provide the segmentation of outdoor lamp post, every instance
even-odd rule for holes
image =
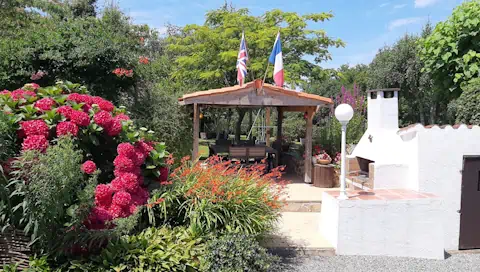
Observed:
[[[346,167],[345,163],[346,159],[346,128],[348,123],[352,118],[354,113],[352,107],[348,104],[340,104],[335,110],[335,116],[341,125],[341,164],[340,187],[340,194],[338,199],[348,199],[346,192],[346,172],[345,167]]]

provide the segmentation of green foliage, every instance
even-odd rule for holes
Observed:
[[[476,0],[466,1],[456,8],[452,14],[446,21],[438,23],[430,36],[422,40],[423,47],[420,53],[422,59],[425,63],[425,71],[432,75],[441,92],[449,90],[458,93],[465,84],[480,75],[480,1]]]
[[[206,254],[202,256],[202,268],[204,271],[215,272],[233,272],[254,271],[258,272],[275,271],[279,268],[279,258],[268,253],[265,248],[261,247],[254,237],[242,234],[228,234],[208,242],[206,248]]]
[[[11,225],[16,228],[23,228],[26,234],[31,234],[31,239],[38,250],[48,252],[64,246],[62,244],[66,229],[80,225],[86,217],[93,202],[93,191],[96,184],[96,174],[87,180],[81,171],[81,165],[83,158],[81,151],[77,150],[71,138],[60,138],[57,145],[49,147],[45,154],[40,154],[35,151],[24,152],[15,163],[16,171],[12,172],[13,178],[9,185],[11,192],[11,213],[8,217]]]
[[[306,128],[306,121],[303,115],[303,113],[286,113],[285,116],[282,127],[282,135],[285,139],[286,141],[290,142],[297,141],[301,138],[305,138]]]
[[[458,123],[476,125],[480,125],[480,79],[478,78],[473,80],[467,85],[463,89],[463,91],[459,98],[456,101],[456,122]]]
[[[298,83],[303,81],[302,77],[307,77],[321,73],[321,68],[304,59],[304,55],[313,55],[316,63],[331,59],[328,48],[332,46],[339,47],[345,44],[340,40],[335,40],[325,34],[325,30],[312,30],[307,28],[310,22],[322,22],[333,18],[333,13],[318,13],[302,15],[292,12],[284,12],[278,9],[267,12],[260,16],[252,16],[247,9],[233,9],[226,4],[224,7],[207,13],[204,25],[190,25],[180,28],[170,28],[168,41],[167,52],[175,57],[175,63],[177,68],[172,75],[175,81],[188,83],[199,82],[204,89],[236,85],[236,70],[235,66],[241,34],[244,29],[249,51],[249,70],[247,81],[262,77],[267,65],[267,60],[274,42],[276,34],[281,26],[282,44],[282,49],[284,60],[286,83]],[[273,69],[270,69],[267,78],[271,81]]]
[[[93,271],[195,271],[199,266],[199,257],[203,252],[202,239],[194,237],[189,231],[183,228],[176,228],[172,229],[164,228],[148,228],[137,235],[123,236],[117,241],[110,242],[106,248],[97,256],[93,256],[87,261],[72,261],[67,270],[74,271],[89,269],[93,269]]]
[[[328,154],[335,155],[336,153],[341,151],[341,124],[334,118],[332,118],[324,125],[314,127],[313,138],[314,145],[319,145],[322,150],[326,150]],[[364,116],[356,112],[353,117],[348,124],[347,127],[346,144],[357,144],[364,132],[366,128],[366,121]]]
[[[13,122],[14,122],[13,118],[0,111],[0,164],[13,157],[18,151],[18,147],[16,144],[17,135],[16,137],[16,130],[14,129]]]
[[[408,125],[412,123],[420,123],[425,124],[445,121],[446,103],[434,92],[433,83],[428,73],[422,72],[423,64],[418,55],[419,48],[417,44],[420,38],[419,36],[407,34],[392,45],[383,48],[379,51],[370,65],[369,74],[369,86],[371,89],[382,88],[400,88],[399,97],[399,120],[401,125]],[[426,37],[431,33],[431,28],[428,23],[424,28],[422,36]]]

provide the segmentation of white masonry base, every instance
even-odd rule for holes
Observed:
[[[422,198],[405,199],[405,197],[388,197],[355,196],[347,200],[340,200],[336,198],[336,192],[324,192],[322,200],[322,212],[321,229],[325,238],[334,246],[337,255],[374,255],[423,258],[434,259],[444,259],[444,252],[441,202],[441,198],[421,196]]]

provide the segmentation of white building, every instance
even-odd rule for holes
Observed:
[[[385,89],[370,91],[368,97],[368,128],[349,158],[349,182],[369,193],[355,191],[349,200],[342,201],[335,198],[335,193],[325,193],[322,208],[327,236],[337,249],[337,254],[389,255],[434,258],[443,258],[443,250],[453,250],[473,248],[480,248],[480,181],[480,127],[476,126],[457,125],[444,127],[415,125],[399,129],[398,124],[398,89]]]

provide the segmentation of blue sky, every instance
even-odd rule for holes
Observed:
[[[301,14],[330,11],[336,16],[330,21],[322,23],[313,23],[309,26],[313,29],[321,28],[326,30],[328,35],[336,38],[340,38],[347,43],[346,48],[331,49],[333,60],[319,65],[326,68],[336,68],[343,64],[354,65],[360,63],[368,64],[373,58],[378,49],[385,45],[389,45],[406,33],[418,33],[428,19],[434,24],[447,18],[455,7],[460,4],[462,0],[328,0],[265,0],[261,1],[249,0],[231,0],[234,6],[240,8],[248,8],[253,15],[260,15],[266,11],[277,8],[286,11],[297,12]],[[206,11],[220,7],[226,1],[218,0],[119,0],[120,8],[126,13],[130,15],[135,23],[147,24],[162,31],[168,22],[177,25],[196,24],[203,24]]]

